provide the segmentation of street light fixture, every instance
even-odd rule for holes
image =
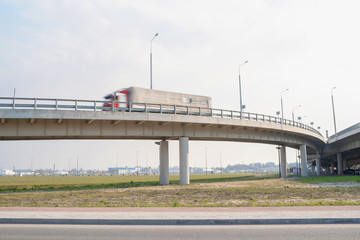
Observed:
[[[241,81],[240,70],[241,66],[249,62],[247,61],[243,62],[243,63],[239,65],[239,85],[240,101],[240,118],[242,118],[242,111],[244,107],[242,103],[242,96],[241,85]]]
[[[336,87],[333,87],[331,90],[332,107],[333,113],[334,126],[335,132],[335,136],[337,136],[336,121],[335,115],[334,102],[333,93],[333,89],[336,89]]]
[[[284,116],[283,111],[283,101],[282,94],[290,89],[287,89],[289,88],[286,89],[282,91],[281,92],[281,115],[282,113],[281,122],[281,129],[283,129],[283,123],[284,118],[283,114]]]
[[[150,89],[152,89],[152,42],[154,39],[154,38],[158,36],[158,34],[157,32],[153,38],[152,38],[150,46]]]

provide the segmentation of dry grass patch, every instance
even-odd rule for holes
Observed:
[[[360,188],[334,188],[322,187],[310,184],[279,179],[212,183],[198,183],[187,185],[150,186],[133,188],[105,189],[84,190],[12,193],[4,193],[0,194],[0,206],[67,207],[159,207],[211,207],[215,206],[220,207],[247,206],[304,206],[327,205],[360,205]]]

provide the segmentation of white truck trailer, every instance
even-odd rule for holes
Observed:
[[[118,90],[104,97],[108,102],[104,103],[104,110],[117,109],[123,110],[127,110],[130,108],[138,109],[146,107],[153,109],[162,109],[160,110],[173,109],[175,105],[177,109],[193,109],[206,108],[204,109],[212,108],[212,102],[211,97],[181,93],[172,92],[157,90],[143,88],[137,87],[130,87],[124,89]],[[112,107],[114,104],[114,108]]]

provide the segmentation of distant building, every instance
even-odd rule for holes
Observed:
[[[0,176],[11,176],[15,175],[15,172],[11,171],[13,170],[4,169],[0,169]]]
[[[59,176],[65,176],[69,175],[69,172],[68,171],[64,171],[58,170],[54,172],[54,175]]]
[[[108,172],[109,174],[118,175],[126,175],[133,174],[137,172],[136,168],[124,167],[119,167],[115,168],[108,168]]]
[[[20,177],[25,176],[33,176],[34,174],[34,172],[20,172]]]
[[[172,174],[179,174],[180,173],[180,169],[179,166],[173,166],[175,167],[170,167],[169,169],[169,173]]]

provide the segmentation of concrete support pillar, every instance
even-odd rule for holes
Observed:
[[[331,169],[330,165],[327,164],[326,167],[326,169],[325,173],[327,174],[331,174]]]
[[[189,177],[189,138],[187,137],[180,137],[179,140],[179,150],[180,170],[180,185],[190,184]]]
[[[168,141],[160,141],[160,181],[160,185],[168,185],[169,183],[169,156],[168,145]]]
[[[343,174],[343,166],[342,155],[341,153],[337,153],[337,168],[338,174]]]
[[[343,159],[343,171],[347,169],[348,169],[347,159]]]
[[[300,146],[300,150],[301,164],[301,175],[302,177],[306,177],[308,176],[307,165],[307,154],[306,145],[304,144]]]
[[[281,155],[280,153],[281,161],[281,178],[286,178],[287,176],[287,170],[286,153],[286,148],[283,144],[283,146],[281,146]]]
[[[320,158],[318,159],[316,159],[316,173],[319,177],[321,173],[321,163]]]
[[[331,162],[331,164],[330,168],[331,174],[334,170],[334,162]]]

